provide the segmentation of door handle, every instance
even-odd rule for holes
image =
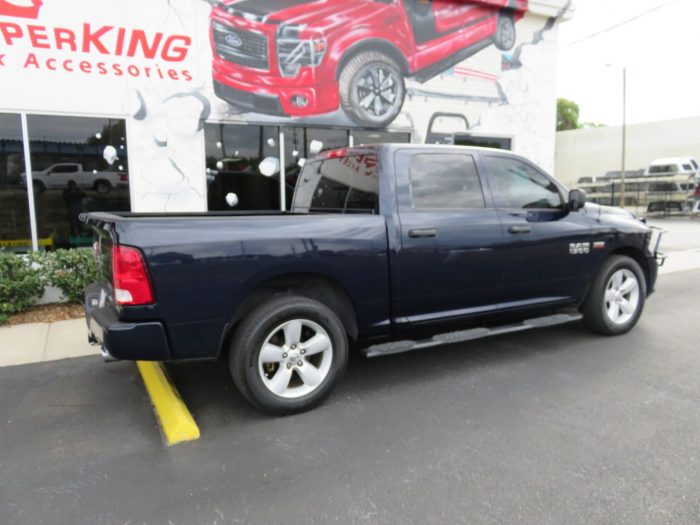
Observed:
[[[437,229],[414,229],[409,231],[409,238],[432,238],[437,237],[438,232]]]
[[[528,234],[532,231],[530,226],[511,226],[508,231],[512,234]]]

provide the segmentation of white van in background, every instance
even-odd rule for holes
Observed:
[[[689,178],[697,177],[699,167],[694,158],[688,157],[677,157],[675,158],[667,158],[654,160],[644,171],[644,176],[658,177],[671,176],[685,176]]]

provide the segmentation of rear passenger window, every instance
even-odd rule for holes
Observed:
[[[449,154],[416,154],[411,158],[410,175],[411,189],[413,206],[417,209],[476,209],[485,207],[483,192],[473,156],[464,154]]]
[[[563,208],[562,198],[556,185],[548,178],[533,167],[515,158],[487,156],[484,161],[489,171],[489,178],[491,190],[497,207],[504,209],[559,209]]]
[[[294,196],[294,211],[301,212],[355,213],[376,213],[378,209],[378,180],[376,170],[377,162],[375,154],[353,155],[317,160],[307,163],[301,172]]]

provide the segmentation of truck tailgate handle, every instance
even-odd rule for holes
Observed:
[[[410,238],[432,238],[437,237],[438,232],[437,229],[411,229],[409,233]]]
[[[508,231],[512,234],[528,234],[532,231],[530,226],[511,226]]]

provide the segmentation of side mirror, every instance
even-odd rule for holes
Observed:
[[[568,207],[570,211],[576,211],[581,209],[586,205],[587,197],[585,191],[579,189],[575,189],[570,191],[569,196]]]

